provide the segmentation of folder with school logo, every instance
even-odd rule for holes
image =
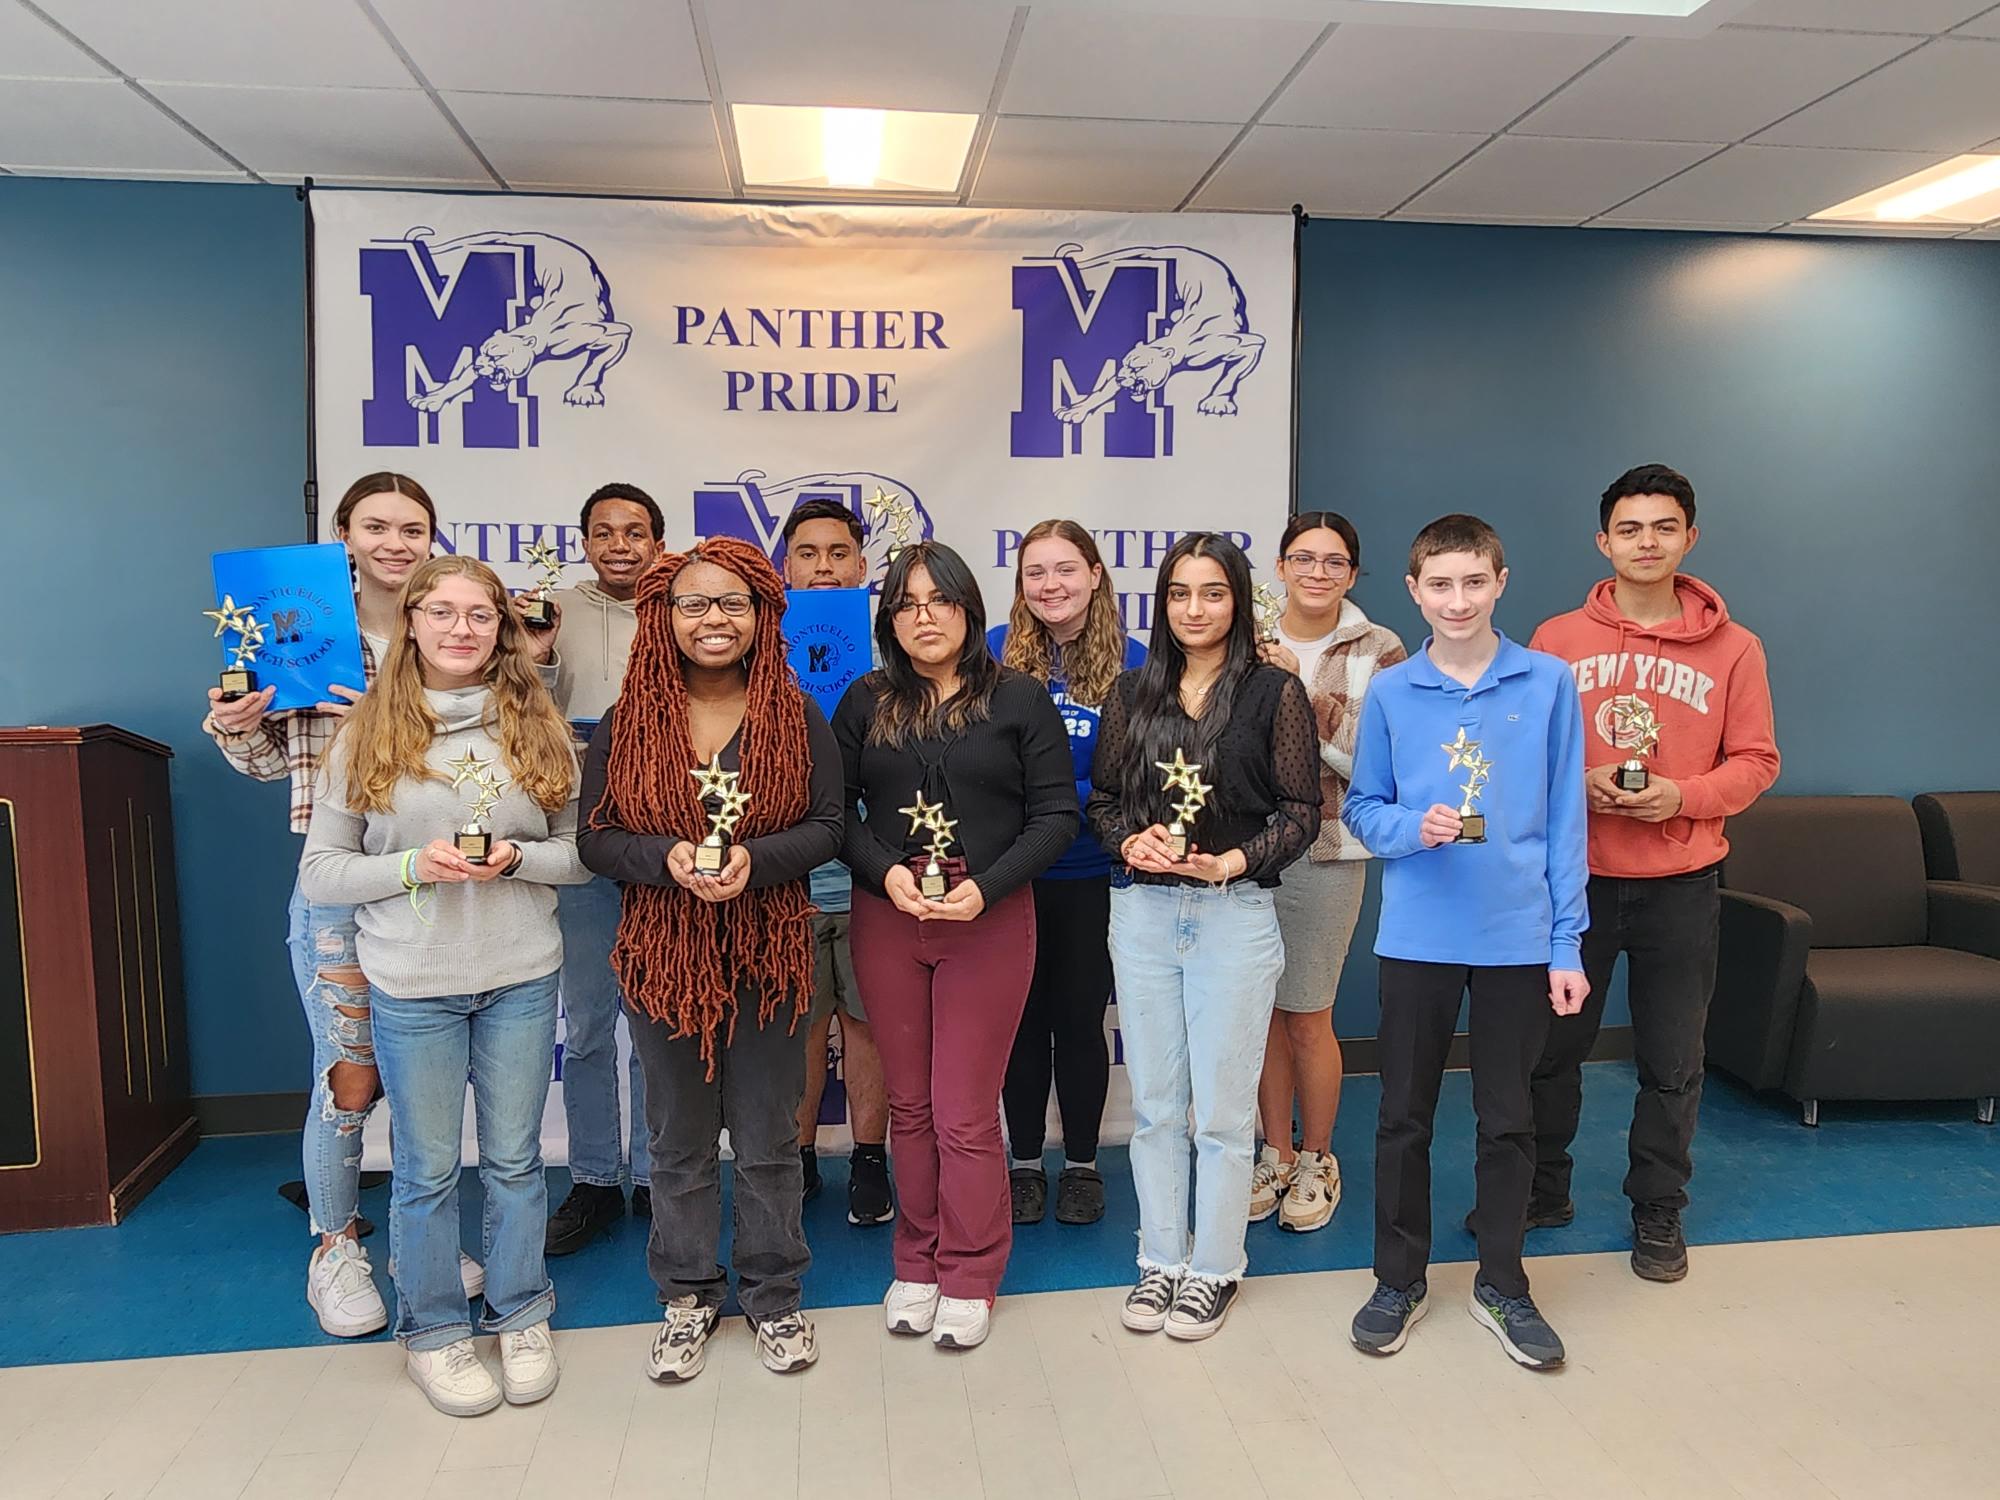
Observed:
[[[788,591],[784,623],[789,659],[803,689],[814,697],[829,720],[846,689],[872,667],[870,592],[867,588]]]
[[[263,630],[263,640],[250,666],[262,686],[277,686],[271,710],[309,708],[322,701],[341,701],[328,691],[335,683],[360,691],[367,685],[346,547],[328,542],[215,553],[212,561],[215,595],[251,612]],[[234,637],[224,636],[218,647],[233,646]]]

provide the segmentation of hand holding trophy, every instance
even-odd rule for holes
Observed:
[[[215,637],[219,638],[231,630],[237,634],[237,643],[227,648],[232,654],[231,663],[220,673],[219,686],[223,702],[233,702],[258,691],[258,678],[249,664],[255,660],[265,642],[264,626],[257,619],[252,608],[235,606],[232,596],[225,594],[218,609],[203,612],[205,616],[216,621]]]
[[[524,560],[541,574],[535,585],[523,599],[521,617],[528,629],[547,630],[555,625],[554,608],[548,596],[549,592],[561,579],[564,565],[556,548],[545,542],[538,541],[523,551]]]
[[[1650,772],[1643,758],[1655,752],[1660,737],[1661,726],[1653,708],[1635,696],[1626,696],[1615,700],[1612,706],[1612,729],[1615,743],[1628,747],[1632,752],[1630,757],[1623,761],[1613,775],[1613,783],[1621,792],[1644,792],[1650,784]]]
[[[919,893],[926,900],[941,900],[966,877],[966,860],[948,853],[953,840],[951,833],[958,821],[947,818],[944,804],[929,804],[920,789],[914,805],[900,808],[900,812],[911,818],[910,834],[928,831],[932,837],[925,847],[925,856],[913,856],[906,862],[917,872]]]
[[[739,787],[740,773],[721,769],[718,752],[705,767],[695,767],[689,772],[698,785],[697,799],[709,816],[710,830],[694,849],[694,870],[700,875],[718,876],[724,868],[730,844],[730,837],[748,805],[751,797]],[[707,809],[712,798],[716,804],[713,812]]]
[[[469,781],[474,785],[468,820],[454,835],[454,847],[470,864],[483,865],[491,855],[494,835],[484,821],[499,800],[508,783],[507,778],[496,771],[492,761],[480,758],[469,747],[455,760],[447,762],[447,768],[453,772],[453,790]]]
[[[1172,762],[1155,762],[1164,775],[1163,791],[1170,793],[1178,789],[1183,792],[1182,799],[1173,804],[1174,820],[1166,830],[1172,858],[1184,861],[1188,855],[1194,822],[1214,787],[1199,780],[1202,765],[1188,763],[1181,748],[1176,748]]]
[[[1489,778],[1491,762],[1481,754],[1479,741],[1468,740],[1462,724],[1455,740],[1441,745],[1449,757],[1448,770],[1465,769],[1468,779],[1462,786],[1463,799],[1458,810],[1461,826],[1455,842],[1467,844],[1485,843],[1486,816],[1473,808]]]

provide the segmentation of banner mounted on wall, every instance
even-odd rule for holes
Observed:
[[[1293,315],[1292,221],[1285,216],[1120,214],[871,207],[784,208],[623,200],[313,191],[317,467],[331,494],[373,469],[412,472],[438,501],[445,547],[492,562],[513,587],[532,582],[523,554],[539,539],[582,562],[577,510],[592,488],[614,479],[642,485],[663,506],[670,546],[725,532],[777,551],[784,517],[804,498],[834,498],[864,517],[877,494],[903,502],[918,534],[950,542],[977,569],[994,619],[1010,604],[1018,536],[1039,519],[1068,515],[1097,534],[1132,632],[1150,631],[1152,570],[1180,532],[1225,529],[1264,560],[1289,508]],[[892,536],[871,526],[870,557],[878,580]]]

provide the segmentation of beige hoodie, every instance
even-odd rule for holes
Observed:
[[[636,629],[635,601],[614,599],[593,581],[551,594],[562,614],[554,661],[555,679],[552,690],[558,709],[571,720],[600,720],[619,695]]]

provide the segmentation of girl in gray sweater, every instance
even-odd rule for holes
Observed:
[[[419,566],[404,591],[404,622],[370,691],[347,719],[324,761],[300,872],[307,900],[355,905],[359,963],[372,991],[375,1055],[396,1128],[390,1227],[398,1305],[395,1332],[407,1351],[407,1371],[438,1410],[464,1416],[492,1409],[504,1395],[477,1357],[458,1271],[460,1139],[468,1074],[474,1090],[485,1213],[487,1277],[478,1328],[499,1335],[505,1400],[519,1404],[544,1398],[559,1378],[547,1324],[555,1302],[541,1250],[547,1211],[539,1131],[548,1089],[562,952],[553,887],[587,879],[576,853],[577,769],[568,728],[540,683],[498,576],[473,559],[442,556]],[[488,847],[458,835],[477,823]]]

